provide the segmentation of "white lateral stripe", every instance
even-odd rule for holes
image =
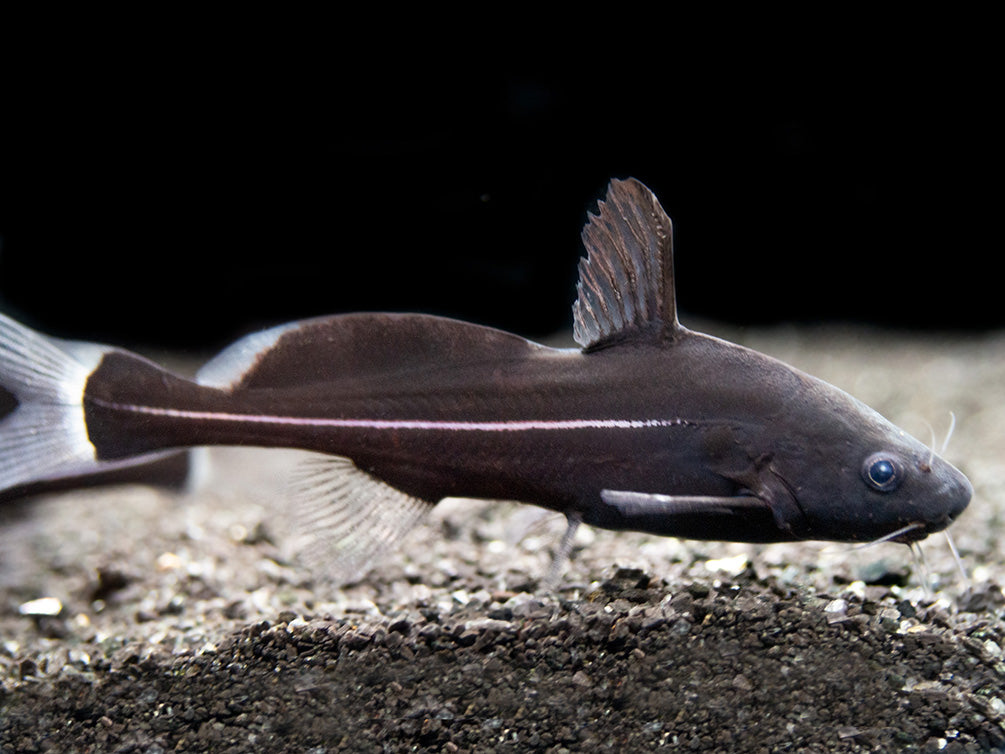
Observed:
[[[686,426],[693,423],[683,419],[648,419],[644,420],[612,419],[524,420],[502,421],[448,421],[395,419],[350,419],[240,414],[176,409],[136,405],[106,404],[110,408],[145,414],[185,419],[282,425],[389,430],[425,430],[490,432],[501,431],[554,430],[589,429],[632,429]]]

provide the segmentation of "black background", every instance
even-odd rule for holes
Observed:
[[[295,318],[352,310],[422,311],[460,317],[539,337],[569,326],[582,224],[611,177],[635,176],[653,188],[674,220],[680,314],[747,324],[850,321],[923,330],[984,330],[1005,324],[999,293],[1000,91],[990,49],[956,29],[952,49],[935,28],[905,44],[888,36],[822,41],[807,32],[799,45],[696,46],[671,58],[595,46],[562,65],[539,65],[470,47],[431,65],[418,49],[400,54],[334,54],[317,41],[294,54],[260,42],[218,52],[214,41],[192,50],[139,39],[126,48],[79,47],[54,59],[40,51],[22,53],[6,71],[0,111],[0,308],[54,334],[124,343],[212,349],[253,328]]]

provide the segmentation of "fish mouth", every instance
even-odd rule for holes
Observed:
[[[882,537],[878,541],[890,541],[909,545],[924,539],[929,535],[944,531],[956,520],[958,513],[948,513],[939,520],[919,521],[912,522]]]
[[[930,534],[940,531],[945,528],[951,523],[951,518],[947,520],[941,521],[936,523],[919,521],[910,523],[879,539],[879,542],[889,541],[908,545],[923,540]]]

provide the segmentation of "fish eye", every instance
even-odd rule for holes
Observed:
[[[887,492],[897,488],[901,481],[901,475],[898,464],[888,453],[877,453],[868,457],[863,464],[862,475],[867,484],[878,491]]]

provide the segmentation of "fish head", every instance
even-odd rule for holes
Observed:
[[[677,464],[702,467],[696,494],[677,478],[677,488],[667,495],[609,490],[604,501],[617,510],[603,525],[702,538],[760,542],[799,539],[870,541],[883,538],[912,541],[947,527],[967,507],[973,491],[969,481],[957,469],[847,393],[755,351],[685,329],[677,319],[672,223],[651,191],[635,179],[612,181],[596,215],[591,214],[582,235],[587,254],[581,262],[574,314],[574,336],[587,354],[605,354],[626,378],[626,395],[651,384],[655,403],[672,400],[661,413],[686,418],[685,426],[700,428],[698,457],[676,456]],[[756,303],[757,291],[749,291],[748,300]]]
[[[752,480],[752,492],[770,505],[778,527],[801,539],[864,542],[887,538],[903,542],[916,541],[948,527],[968,506],[974,490],[966,476],[932,450],[859,401],[830,384],[799,374],[802,386],[767,423],[771,430],[760,433],[772,440],[748,455],[758,458]]]

